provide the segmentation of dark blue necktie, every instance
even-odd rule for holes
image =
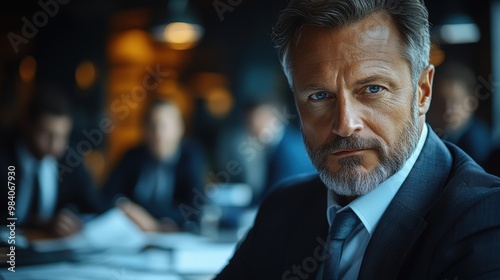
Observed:
[[[330,228],[328,237],[329,241],[329,257],[324,263],[323,280],[338,280],[339,278],[340,261],[342,253],[344,242],[353,232],[354,230],[360,222],[360,221],[356,214],[350,210],[346,211],[340,212],[335,215],[335,216],[332,224]]]

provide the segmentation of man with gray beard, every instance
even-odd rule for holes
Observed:
[[[430,47],[428,13],[422,0],[291,0],[287,8],[282,11],[273,32],[283,69],[294,95],[300,119],[303,136],[310,157],[319,174],[294,179],[278,188],[264,200],[253,226],[226,267],[216,279],[454,279],[500,279],[500,179],[487,173],[461,150],[452,144],[441,141],[427,125],[425,117],[431,101],[434,66],[429,64]]]

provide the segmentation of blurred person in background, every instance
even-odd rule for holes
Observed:
[[[231,160],[235,160],[241,167],[241,172],[231,177],[231,182],[237,183],[242,182],[250,185],[253,191],[253,204],[258,204],[275,184],[286,178],[306,173],[316,172],[307,154],[300,131],[290,123],[296,119],[296,115],[291,114],[286,106],[278,107],[275,102],[264,100],[258,100],[247,103],[244,112],[244,125],[242,129],[233,129],[221,137],[218,150],[219,164],[222,168]]]
[[[47,230],[60,236],[74,234],[81,229],[82,223],[75,212],[86,213],[102,213],[109,207],[100,196],[96,189],[90,174],[84,166],[81,156],[72,149],[68,148],[68,140],[73,125],[70,103],[66,95],[54,86],[44,85],[37,89],[27,109],[27,117],[23,119],[20,131],[10,138],[0,154],[1,169],[6,171],[2,176],[6,176],[8,166],[14,166],[15,174],[13,182],[15,186],[15,211],[14,215],[17,219],[16,224],[22,228]],[[2,197],[3,205],[8,205],[7,184],[5,183]],[[1,218],[4,223],[7,217],[12,217],[5,207],[1,212]],[[2,182],[7,182],[6,177]]]
[[[196,189],[202,190],[205,178],[205,159],[203,151],[194,141],[184,138],[185,127],[180,109],[172,102],[162,99],[153,99],[146,110],[144,120],[144,142],[128,151],[111,174],[103,189],[104,194],[107,199],[115,203],[142,229],[146,231],[154,231],[173,232],[181,230],[187,221],[178,205],[193,205]],[[123,196],[127,199],[119,199]]]
[[[477,162],[480,164],[484,164],[489,155],[492,147],[490,130],[484,122],[474,116],[479,101],[475,95],[476,85],[476,77],[471,69],[457,62],[446,62],[437,68],[434,80],[434,90],[433,101],[428,114],[431,126],[443,133],[442,138],[455,144],[461,148]]]

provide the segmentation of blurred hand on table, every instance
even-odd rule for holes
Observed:
[[[129,219],[130,219],[142,230],[148,232],[178,232],[180,229],[178,225],[172,219],[168,218],[162,218],[161,220],[157,220],[147,212],[144,208],[137,204],[127,199],[122,199],[117,203],[117,207],[123,211]]]
[[[77,233],[81,231],[82,227],[82,221],[78,217],[78,216],[71,211],[67,209],[62,209],[57,215],[51,225],[51,229],[57,236],[62,237],[72,235]]]

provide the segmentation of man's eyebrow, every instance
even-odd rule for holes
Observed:
[[[395,82],[389,77],[384,75],[373,75],[366,78],[356,81],[356,83],[354,84],[360,85],[364,85],[380,81],[387,83],[390,85],[391,85]]]
[[[378,82],[382,82],[387,84],[392,87],[395,83],[395,82],[390,76],[384,75],[375,74],[362,79],[355,82],[355,85],[362,86],[360,85],[365,85]],[[322,91],[327,91],[327,89],[323,86],[316,84],[309,84],[305,86],[300,88],[299,87],[299,92],[303,92]]]
[[[325,88],[321,86],[314,84],[309,84],[301,88],[300,89],[301,92],[305,92],[308,91],[306,92],[314,91],[325,90]]]

